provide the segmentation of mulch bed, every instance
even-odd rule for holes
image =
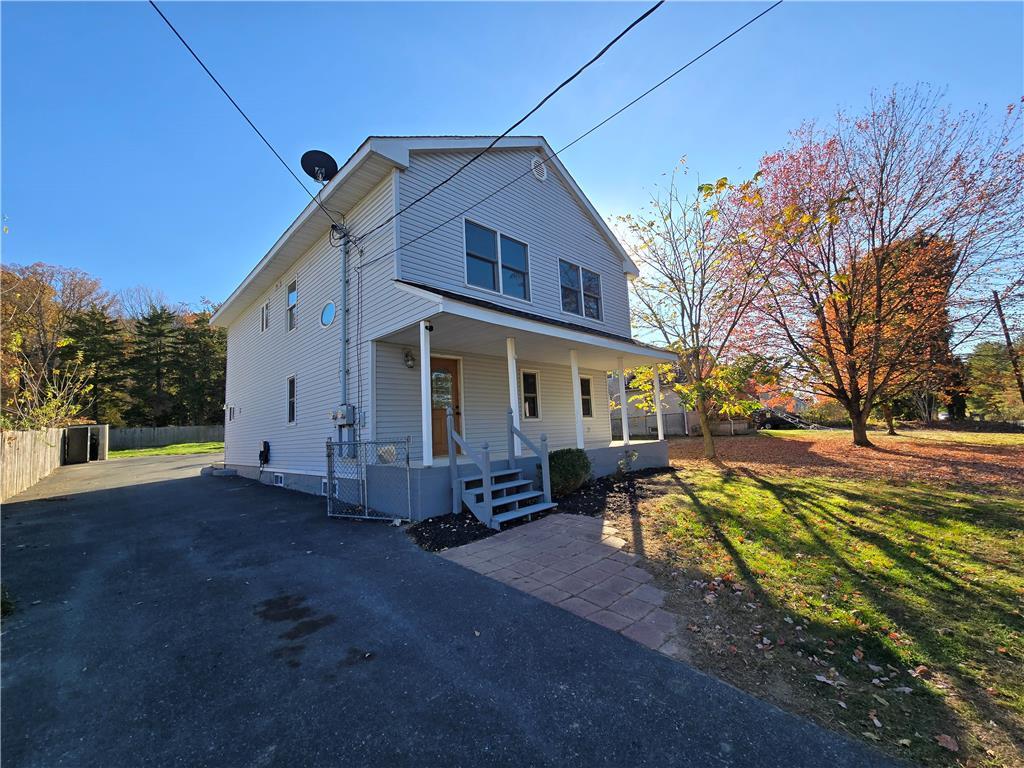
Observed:
[[[609,476],[596,479],[569,495],[556,500],[558,505],[552,512],[591,516],[635,515],[640,501],[644,496],[642,479],[669,473],[674,470],[663,468],[637,470],[622,477]],[[431,552],[438,552],[486,538],[499,532],[485,526],[467,509],[456,515],[444,515],[415,523],[407,528],[408,535],[422,548]],[[506,524],[506,530],[529,521],[522,519]],[[532,518],[538,519],[550,513],[539,513]]]

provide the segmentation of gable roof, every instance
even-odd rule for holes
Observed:
[[[476,151],[484,149],[494,140],[494,136],[369,136],[345,162],[334,177],[317,195],[324,208],[346,215],[393,169],[409,168],[411,153],[431,151]],[[312,199],[241,283],[221,305],[211,319],[213,325],[226,327],[236,320],[248,306],[276,284],[294,263],[324,236],[331,224],[330,219]],[[612,249],[623,261],[624,273],[635,275],[639,271],[617,238],[576,183],[544,138],[540,136],[511,136],[500,139],[494,150],[535,149],[544,153],[550,166],[556,171]]]

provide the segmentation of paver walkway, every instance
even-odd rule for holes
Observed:
[[[677,650],[674,638],[677,618],[661,608],[665,595],[664,591],[650,584],[651,575],[641,567],[637,555],[622,551],[625,542],[615,527],[598,518],[565,514],[554,514],[484,539],[444,551],[441,556],[607,627],[643,644],[671,655]]]

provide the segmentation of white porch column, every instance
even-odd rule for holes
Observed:
[[[569,351],[572,382],[572,392],[575,421],[576,443],[576,448],[583,449],[585,445],[585,438],[582,407],[582,397],[579,371],[577,350],[572,349]],[[593,398],[593,391],[591,395]]]
[[[431,347],[429,325],[428,321],[424,320],[419,322],[420,360],[420,375],[422,456],[423,466],[428,467],[433,465],[432,434],[432,404],[431,381]]]
[[[509,406],[512,410],[513,423],[516,428],[520,428],[520,411],[518,377],[516,341],[514,337],[506,337],[507,368],[509,397]],[[520,438],[516,435],[513,440],[514,454],[517,458],[522,455],[522,446]]]
[[[652,367],[653,373],[653,390],[655,405],[655,409],[657,428],[657,436],[659,441],[664,439],[664,429],[663,412],[661,399],[660,376],[657,364]]]
[[[619,384],[620,406],[620,413],[622,429],[622,436],[624,445],[628,445],[630,442],[626,390],[624,374],[623,358],[619,356],[617,375]]]

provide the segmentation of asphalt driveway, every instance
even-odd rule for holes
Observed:
[[[65,468],[3,507],[2,578],[18,605],[2,631],[2,766],[388,766],[822,766],[884,765],[886,759],[586,620],[415,547],[401,530],[381,524],[327,520],[321,499],[232,478],[198,477],[211,456],[138,458]]]

